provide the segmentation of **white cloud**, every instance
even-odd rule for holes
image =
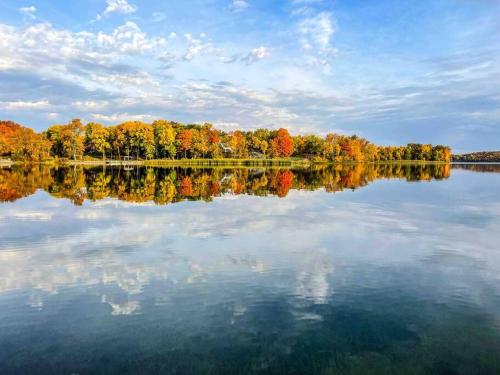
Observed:
[[[112,13],[129,14],[135,12],[137,9],[137,7],[131,4],[130,4],[125,0],[106,0],[107,6],[103,13],[97,15],[96,19],[99,20],[107,16]]]
[[[303,49],[310,50],[315,48],[323,52],[328,50],[330,46],[331,38],[335,30],[332,19],[331,13],[326,12],[322,12],[314,16],[306,18],[300,21],[298,27],[299,32],[302,36],[300,41]]]
[[[251,50],[248,54],[248,55],[241,59],[248,65],[250,65],[269,56],[269,51],[266,47],[262,46]]]
[[[335,30],[336,32],[332,14],[328,12],[322,12],[317,14],[304,18],[298,23],[298,32],[300,36],[299,40],[302,48],[307,55],[305,56],[304,61],[309,65],[319,65],[324,67],[323,73],[329,73],[330,69],[329,65],[331,58],[337,51],[331,44],[331,40]]]
[[[19,8],[19,12],[26,16],[27,16],[33,19],[35,18],[36,7],[32,5],[32,6],[23,7]]]
[[[200,34],[200,38],[198,39],[194,38],[190,33],[184,35],[188,43],[188,48],[183,57],[184,61],[190,61],[199,55],[204,54],[215,53],[217,54],[221,52],[213,46],[212,42],[205,41],[206,37],[204,33]]]
[[[49,102],[45,100],[40,100],[42,101],[6,101],[0,102],[0,108],[4,110],[15,110],[36,109],[46,109],[50,107],[50,106]]]
[[[74,33],[67,30],[56,29],[49,23],[40,23],[24,28],[17,28],[4,25],[0,25],[0,46],[6,53],[0,57],[0,68],[8,69],[23,66],[40,68],[40,63],[47,63],[53,69],[60,61],[65,63],[64,69],[68,70],[67,62],[83,61],[94,64],[112,63],[128,55],[137,55],[155,51],[167,44],[163,37],[151,38],[133,22],[127,22],[108,34],[101,32],[97,34],[85,31]]]
[[[71,103],[71,106],[81,111],[85,112],[100,111],[107,107],[110,103],[106,101],[99,101],[87,100],[85,101],[75,101]]]
[[[247,0],[233,0],[230,6],[231,9],[236,12],[242,11],[248,8],[249,4]]]
[[[98,46],[105,49],[110,48],[113,50],[126,54],[140,54],[153,49],[164,46],[167,41],[163,38],[157,38],[149,39],[146,34],[147,33],[142,32],[138,25],[130,21],[115,29],[111,34],[107,34],[100,32],[97,36],[97,40]]]
[[[155,116],[147,114],[140,114],[120,113],[116,113],[108,115],[96,113],[94,113],[89,116],[93,119],[97,121],[101,121],[109,123],[118,123],[128,121],[150,121],[155,119]]]

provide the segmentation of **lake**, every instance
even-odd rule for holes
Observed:
[[[456,165],[362,164],[353,166],[300,169],[206,169],[115,167],[75,167],[61,168],[12,166],[0,170],[0,374],[323,374],[500,374],[500,165]]]

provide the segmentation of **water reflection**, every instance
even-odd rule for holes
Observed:
[[[348,169],[288,170],[223,170],[144,169],[132,170],[83,168],[26,170],[18,167],[2,170],[0,184],[6,202],[0,207],[0,374],[322,374],[497,374],[500,370],[500,255],[498,247],[500,228],[500,174],[430,166],[366,166]],[[379,182],[345,195],[328,193],[367,185],[379,178]],[[164,208],[161,204],[184,201]],[[423,179],[427,183],[406,183]]]
[[[452,165],[453,168],[467,170],[477,172],[498,173],[500,173],[500,163],[479,163],[475,164],[471,163],[457,163]]]
[[[18,167],[0,169],[0,201],[12,202],[19,198],[33,194],[37,189],[43,189],[55,197],[70,199],[75,205],[82,205],[85,200],[97,201],[109,197],[131,202],[154,202],[161,205],[187,200],[203,200],[208,201],[228,193],[235,195],[244,194],[261,196],[274,195],[285,197],[291,189],[315,190],[321,188],[329,192],[334,192],[362,187],[377,179],[388,178],[396,178],[417,181],[448,178],[450,174],[450,164],[423,164],[419,165],[401,164],[360,164],[352,166],[320,167],[308,169],[229,169],[137,168],[129,170],[122,168],[86,168],[82,167],[50,168],[46,166]]]

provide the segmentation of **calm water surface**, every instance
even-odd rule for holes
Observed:
[[[479,165],[449,166],[370,165],[332,169],[300,170],[268,169],[145,169],[13,167],[0,170],[0,374],[368,374],[500,374],[500,167]]]

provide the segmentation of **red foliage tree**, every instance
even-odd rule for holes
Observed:
[[[280,128],[277,132],[275,138],[271,141],[271,145],[273,153],[277,156],[284,157],[288,157],[292,155],[294,150],[294,146],[292,138],[286,129]]]
[[[210,129],[209,134],[209,142],[212,144],[218,144],[220,140],[219,131],[216,129]]]
[[[187,129],[180,131],[177,135],[177,139],[179,144],[178,147],[179,150],[184,152],[184,157],[186,157],[186,152],[190,150],[191,150],[193,141],[193,134],[191,130]]]

